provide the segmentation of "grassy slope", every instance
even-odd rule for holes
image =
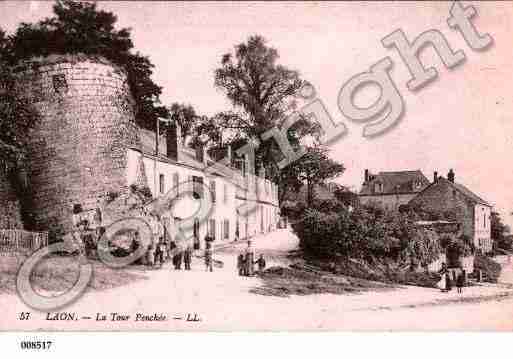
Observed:
[[[42,289],[46,291],[63,291],[73,286],[77,280],[79,271],[78,260],[76,257],[66,256],[51,256],[39,263],[32,275],[31,281],[35,289]],[[125,269],[112,269],[97,261],[90,261],[93,265],[93,275],[88,287],[94,290],[102,290],[122,286],[137,280],[148,278],[142,274],[133,273]],[[16,293],[16,273],[23,259],[17,259],[14,257],[0,257],[0,294],[7,293]]]

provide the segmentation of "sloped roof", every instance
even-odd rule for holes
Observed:
[[[165,136],[160,136],[159,145],[159,154],[157,158],[158,161],[174,164],[181,166],[186,166],[201,171],[207,170],[205,164],[197,159],[195,150],[182,146],[178,146],[179,155],[177,161],[171,158],[167,157],[167,144]],[[141,128],[139,128],[139,136],[141,143],[141,148],[136,149],[147,155],[155,157],[155,149],[156,145],[155,136],[156,136],[155,132]],[[207,167],[210,174],[215,175],[215,174],[224,176],[224,173],[214,166],[217,163],[207,154]],[[237,171],[236,167],[232,167],[233,171]]]
[[[467,198],[476,203],[485,205],[491,207],[491,204],[487,201],[483,199],[463,185],[458,183],[453,183],[443,178],[442,179],[448,182]]]
[[[454,183],[445,178],[440,176],[437,183],[432,183],[424,189],[422,192],[426,191],[429,188],[434,185],[441,182],[448,185],[459,192],[463,195],[469,200],[475,203],[484,205],[489,207],[493,207],[490,203],[479,196],[460,183]],[[423,194],[419,192],[419,196],[415,197],[417,198]]]
[[[367,183],[365,183],[360,192],[360,195],[383,194],[408,193],[417,193],[421,191],[429,185],[429,181],[420,170],[413,170],[411,171],[401,171],[379,172],[372,180]],[[378,183],[383,183],[383,190],[378,193],[374,193],[373,186]],[[416,188],[412,185],[416,181],[421,181],[421,187]]]
[[[179,164],[194,168],[202,171],[205,167],[204,164],[196,159],[196,155],[194,151],[179,146],[179,160],[178,162],[166,156],[167,150],[166,136],[160,136],[159,145],[159,153],[158,160],[171,163]],[[155,136],[156,136],[155,132],[145,129],[139,128],[139,135],[141,142],[141,149],[144,154],[155,155],[155,149],[156,145]],[[208,163],[211,164],[213,163],[209,158]]]

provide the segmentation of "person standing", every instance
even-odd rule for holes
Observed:
[[[188,244],[184,252],[184,260],[185,270],[191,270],[192,252],[192,247],[189,245]]]
[[[442,292],[446,292],[447,290],[447,281],[446,277],[448,277],[447,268],[445,263],[442,263],[439,273],[441,275],[441,279],[440,280],[437,284],[437,286]]]
[[[162,267],[164,263],[166,248],[166,246],[162,237],[161,237],[158,243],[158,256],[159,266]]]
[[[248,241],[248,245],[246,251],[245,257],[246,271],[246,275],[249,276],[253,276],[254,272],[254,253],[251,241]]]
[[[245,274],[245,270],[244,255],[241,253],[240,253],[237,258],[237,267],[239,276],[243,276]]]
[[[207,241],[206,243],[205,254],[205,261],[206,271],[213,272],[213,255],[212,246],[210,241]]]
[[[147,258],[147,264],[152,268],[153,268],[155,261],[155,247],[153,243],[150,243],[148,247]]]
[[[456,281],[457,291],[460,294],[462,294],[462,289],[465,285],[466,273],[466,271],[462,268],[458,276]]]
[[[450,291],[452,290],[452,286],[451,273],[448,271],[447,271],[445,276],[446,282],[446,291]]]
[[[183,254],[183,251],[179,244],[176,248],[175,250],[175,254],[173,258],[175,270],[181,270]]]

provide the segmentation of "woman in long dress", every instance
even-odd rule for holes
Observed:
[[[448,289],[447,290],[448,277],[447,279],[448,273],[447,268],[445,263],[442,263],[442,267],[439,273],[441,275],[441,279],[440,280],[437,284],[437,286],[442,292],[446,292]]]

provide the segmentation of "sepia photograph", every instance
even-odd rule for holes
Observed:
[[[0,1],[0,308],[0,332],[27,332],[37,339],[18,342],[19,350],[51,350],[52,341],[37,333],[86,332],[193,332],[292,332],[509,332],[513,330],[513,158],[513,54],[513,5],[509,1],[259,2],[83,1]]]

